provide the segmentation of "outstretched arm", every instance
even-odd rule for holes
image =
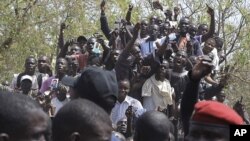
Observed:
[[[58,48],[61,49],[63,48],[64,44],[64,29],[66,29],[66,27],[65,23],[62,23],[60,26],[59,36],[58,41]]]
[[[209,31],[204,35],[203,35],[201,40],[203,41],[201,42],[204,42],[208,39],[212,37],[213,37],[213,36],[215,32],[215,20],[214,11],[211,7],[207,6],[208,8],[208,10],[207,11],[211,18],[210,20],[210,24]]]
[[[137,23],[134,28],[133,34],[133,38],[128,42],[125,49],[131,51],[131,49],[132,49],[135,42],[137,38],[139,33],[140,27],[141,24],[139,23]]]
[[[182,98],[181,105],[181,114],[183,125],[184,130],[184,134],[187,135],[188,133],[189,125],[189,121],[191,117],[192,113],[194,109],[194,105],[195,105],[198,99],[198,92],[200,80],[209,73],[211,72],[212,68],[212,61],[208,56],[204,56],[199,58],[199,62],[195,65],[191,71],[189,71],[188,75],[190,79],[190,80],[187,85]]]
[[[128,25],[131,25],[131,20],[130,22],[131,18],[131,13],[133,9],[133,5],[131,4],[129,4],[129,8],[126,15],[126,20]]]
[[[110,35],[110,31],[111,31],[108,24],[107,19],[107,17],[105,15],[105,4],[106,4],[105,0],[103,0],[100,6],[101,10],[101,15],[100,19],[101,29],[107,39],[109,40],[111,36]]]

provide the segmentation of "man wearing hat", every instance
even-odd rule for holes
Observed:
[[[21,82],[20,85],[20,93],[28,96],[32,98],[35,98],[36,97],[38,92],[37,90],[33,90],[32,87],[32,80],[33,80],[32,76],[28,75],[24,75],[23,77],[22,75],[20,82]]]
[[[190,80],[187,85],[182,98],[181,107],[181,113],[183,125],[184,133],[186,135],[186,139],[191,141],[198,140],[229,141],[229,125],[242,125],[243,121],[241,117],[231,108],[221,103],[214,101],[202,101],[198,102],[198,91],[200,79],[210,73],[213,67],[211,59],[207,55],[202,57],[198,58],[198,63],[194,67],[188,74]]]
[[[62,79],[62,83],[68,86],[70,86],[70,98],[72,99],[81,98],[85,98],[95,103],[101,107],[106,110],[106,112],[110,113],[116,102],[118,94],[118,86],[115,73],[116,72],[104,70],[102,68],[94,66],[90,66],[90,67],[85,68],[81,74],[81,75],[76,78],[71,77],[67,76]]]

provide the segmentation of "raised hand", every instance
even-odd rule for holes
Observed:
[[[208,7],[207,13],[212,16],[213,14],[214,16],[214,9],[212,9],[207,3],[207,9]]]
[[[131,4],[129,4],[129,11],[132,11],[133,9],[133,5]]]
[[[129,106],[126,111],[125,114],[127,118],[131,118],[133,115],[133,113],[132,108],[134,107],[130,106]]]
[[[106,7],[105,9],[106,1],[104,0],[102,0],[100,7],[102,11],[105,11]]]
[[[210,56],[203,55],[205,56],[198,57],[198,61],[197,64],[195,64],[192,70],[192,75],[191,75],[193,80],[199,80],[210,73],[211,73],[211,72],[213,68],[212,60],[208,57]]]
[[[180,13],[180,8],[178,7],[174,7],[174,15],[179,15]]]
[[[61,23],[60,27],[62,31],[63,30],[67,28],[67,27],[65,23]]]

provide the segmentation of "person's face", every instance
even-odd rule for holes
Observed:
[[[146,20],[142,20],[144,21],[141,21],[141,32],[145,34],[147,32],[148,22]]]
[[[66,60],[61,58],[57,60],[56,67],[57,73],[66,73],[68,68],[68,66],[66,65],[68,65]]]
[[[205,35],[208,31],[208,26],[206,25],[201,25],[198,30],[198,34],[201,35]]]
[[[156,76],[161,80],[159,81],[163,81],[165,79],[167,72],[169,68],[168,64],[162,63],[164,64],[161,64],[156,73]]]
[[[216,44],[214,40],[212,39],[208,39],[205,43],[203,50],[203,52],[206,56],[208,54],[215,48]]]
[[[174,63],[174,67],[179,68],[184,68],[185,66],[186,60],[186,56],[185,52],[178,52],[174,58],[173,63]]]
[[[119,84],[119,91],[118,100],[120,103],[124,101],[129,92],[130,88],[129,82],[127,81],[121,81]]]
[[[123,134],[125,134],[127,130],[127,119],[125,118],[117,122],[117,132],[119,132]]]
[[[28,58],[25,63],[25,69],[28,74],[32,74],[33,76],[34,71],[35,73],[36,65],[36,60],[33,58]]]
[[[96,39],[95,38],[91,38],[87,43],[87,50],[88,52],[92,52],[93,49],[96,42]]]
[[[31,90],[32,84],[33,83],[29,80],[24,80],[21,82],[21,86],[20,86],[22,91],[23,91],[24,94],[29,94],[27,93]]]
[[[197,31],[197,29],[195,25],[190,25],[189,30],[189,34],[193,37],[196,35]]]
[[[197,124],[191,123],[190,125],[189,132],[187,136],[187,141],[229,141],[229,129],[225,127],[209,126],[210,125],[201,124]]]
[[[44,64],[48,63],[48,58],[45,56],[43,56],[39,58],[38,61],[38,68],[39,72],[42,72],[46,70],[46,65]]]
[[[156,16],[152,16],[150,19],[150,24],[156,24],[157,17]]]
[[[119,57],[120,53],[120,51],[118,50],[114,50],[111,55],[111,58],[112,62],[116,63]]]
[[[76,46],[74,46],[70,49],[70,53],[73,54],[77,54],[81,53],[81,51],[80,47]]]
[[[78,60],[73,60],[71,63],[71,68],[73,71],[78,70],[79,66],[79,64]]]
[[[50,139],[51,131],[51,127],[50,120],[46,113],[44,113],[41,109],[37,110],[37,109],[30,112],[29,119],[28,118],[29,125],[27,125],[26,131],[25,129],[22,135],[24,136],[17,138],[19,139],[13,140],[18,141],[49,141]]]
[[[189,19],[185,18],[184,18],[180,20],[180,32],[185,33],[189,32],[188,31],[189,25]]]
[[[165,23],[162,27],[163,36],[167,36],[170,32],[170,24],[169,23]]]
[[[151,25],[150,28],[150,36],[154,38],[155,40],[158,36],[159,32],[159,26],[154,24],[155,25]]]
[[[132,53],[135,58],[135,62],[140,63],[138,62],[142,61],[142,57],[140,49],[138,46],[134,46],[134,48],[132,52]]]

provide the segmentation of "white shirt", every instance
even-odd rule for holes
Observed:
[[[129,96],[126,96],[125,100],[121,103],[120,103],[117,101],[114,107],[111,112],[111,119],[113,124],[115,124],[120,120],[126,116],[125,113],[127,109],[129,106],[133,106],[133,110],[135,113],[136,117],[137,117],[144,113],[145,110],[143,109],[142,104],[138,100],[133,98]]]
[[[163,108],[167,108],[168,105],[172,105],[173,103],[172,95],[174,94],[174,89],[175,88],[171,87],[170,83],[166,78],[163,82],[155,80],[155,74],[148,79],[146,81],[143,85],[142,90],[143,103],[143,107],[148,111],[155,110],[159,107]]]
[[[67,98],[63,101],[59,101],[57,97],[53,97],[55,98],[52,98],[51,103],[54,108],[55,106],[55,116],[59,110],[68,102],[69,102],[69,99]]]

